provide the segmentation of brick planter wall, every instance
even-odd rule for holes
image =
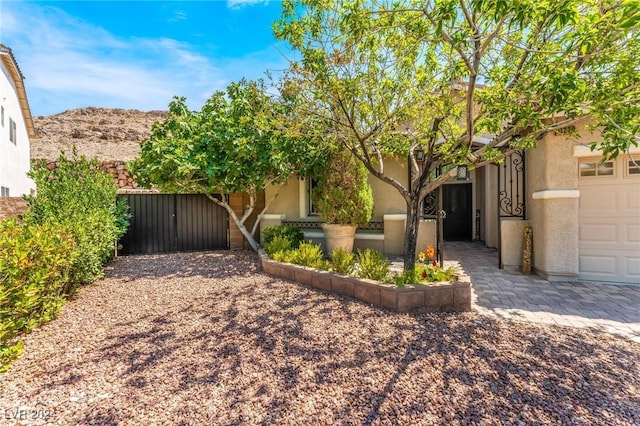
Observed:
[[[357,299],[367,303],[394,311],[405,312],[415,309],[431,312],[466,312],[471,311],[471,284],[468,276],[459,276],[457,281],[440,283],[407,285],[403,287],[360,278],[343,276],[329,272],[281,262],[273,261],[261,250],[259,254],[259,261],[264,272],[270,275],[297,282],[312,287]]]

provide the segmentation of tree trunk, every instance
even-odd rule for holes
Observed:
[[[418,195],[410,198],[407,204],[407,217],[405,225],[404,244],[404,269],[409,270],[413,269],[415,265],[415,257],[420,214],[420,205]]]
[[[228,204],[224,203],[227,210],[232,219],[239,229],[244,237],[246,238],[249,244],[254,251],[258,252],[260,247],[253,235],[245,226],[240,220],[233,210]]]
[[[225,200],[224,195],[222,197],[222,201],[217,199],[211,194],[204,192],[205,196],[218,205],[224,208],[228,213],[232,220],[237,226],[242,234],[247,240],[249,244],[254,251],[258,252],[260,247],[253,235],[245,226],[243,221],[239,218],[235,212],[231,207]],[[248,207],[252,210],[255,204],[255,201]]]

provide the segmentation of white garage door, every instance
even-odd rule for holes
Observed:
[[[626,283],[640,283],[640,170],[626,154],[616,160],[598,165],[599,158],[580,158],[579,163],[579,188],[580,192],[579,211],[579,270],[580,278],[585,280],[608,281]],[[639,165],[640,158],[634,158]]]

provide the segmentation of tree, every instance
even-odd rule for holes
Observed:
[[[456,175],[454,170],[436,175],[445,166],[466,165],[471,169],[502,160],[514,150],[531,148],[546,132],[568,127],[586,118],[602,130],[604,154],[613,156],[638,144],[640,89],[638,24],[640,20],[638,0],[589,1],[501,0],[394,0],[352,1],[305,0],[284,2],[282,18],[273,25],[276,36],[289,42],[302,56],[284,75],[283,90],[299,98],[298,107],[329,125],[321,130],[354,154],[374,176],[398,190],[407,204],[407,223],[405,231],[405,269],[413,269],[421,202],[426,195]],[[407,186],[385,173],[383,159],[392,156],[408,158],[410,171]]]
[[[131,168],[139,183],[148,187],[155,185],[163,191],[204,194],[214,203],[225,208],[253,249],[257,251],[259,246],[254,236],[261,217],[275,197],[268,201],[250,231],[244,224],[255,209],[257,194],[270,184],[281,184],[295,173],[301,173],[317,165],[321,157],[308,147],[304,138],[293,135],[282,128],[280,115],[287,113],[287,103],[270,96],[264,83],[241,80],[228,86],[226,92],[218,91],[210,97],[200,111],[192,111],[187,108],[185,98],[176,98],[170,103],[167,120],[153,124],[151,136],[141,143],[141,155],[132,162]],[[228,204],[226,194],[245,191],[249,197],[249,204],[240,217]]]

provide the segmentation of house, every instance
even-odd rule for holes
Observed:
[[[444,241],[465,240],[481,240],[489,247],[497,247],[502,268],[516,268],[522,264],[523,233],[525,226],[530,225],[533,231],[533,252],[532,267],[537,274],[551,281],[589,280],[640,284],[640,152],[640,148],[619,156],[616,160],[600,163],[601,153],[590,150],[589,145],[598,140],[599,134],[590,132],[584,122],[578,129],[580,138],[572,138],[562,132],[546,134],[534,149],[522,153],[516,152],[500,165],[490,165],[469,171],[468,178],[448,182],[426,198],[418,235],[418,251],[428,244],[436,245],[437,211],[443,210],[446,214],[441,227]],[[403,238],[406,204],[397,191],[374,177],[370,176],[374,197],[374,212],[370,227],[357,231],[355,247],[372,247],[390,256],[403,254]],[[323,235],[311,203],[312,186],[308,180],[292,178],[286,184],[261,220],[261,228],[274,224],[289,223],[304,228],[306,237],[322,243]],[[409,181],[407,160],[385,159],[385,171],[405,184]],[[273,186],[265,190],[265,198],[270,199],[277,190]]]
[[[30,193],[35,187],[34,182],[26,176],[30,168],[30,139],[36,136],[24,84],[24,77],[10,48],[0,44],[0,64],[2,71],[0,78],[0,197],[18,197]]]

